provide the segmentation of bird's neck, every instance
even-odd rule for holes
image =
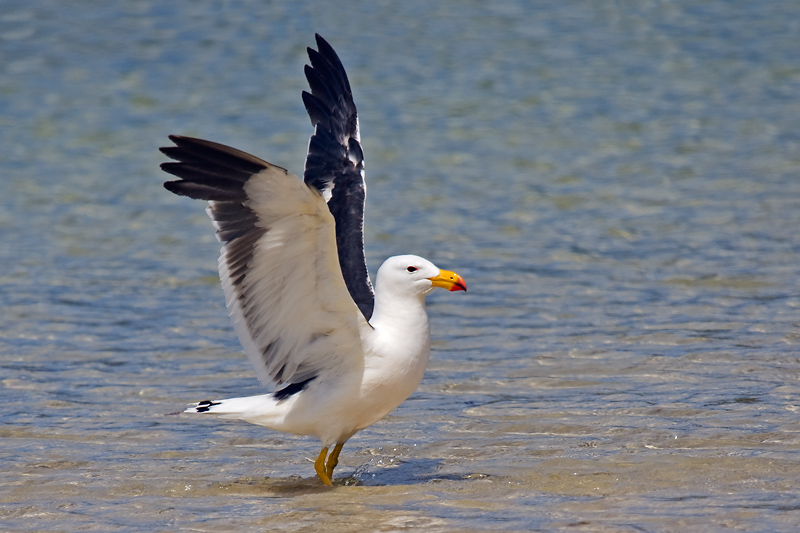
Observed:
[[[425,304],[424,296],[412,295],[399,296],[394,294],[382,294],[376,290],[374,310],[369,323],[376,329],[397,330],[401,332],[415,333],[428,332],[428,319]]]
[[[387,413],[398,405],[414,391],[422,379],[430,353],[430,331],[423,297],[382,298],[376,289],[375,307],[370,323],[372,327],[365,341],[370,355],[365,362],[365,394],[369,394],[371,390],[379,391],[380,402],[387,403]]]
[[[381,346],[379,351],[413,366],[420,365],[423,369],[427,362],[430,346],[430,333],[428,319],[423,295],[408,295],[382,294],[376,289],[375,307],[370,323],[373,328],[373,339],[376,344]]]

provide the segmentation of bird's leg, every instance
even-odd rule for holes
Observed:
[[[341,451],[344,445],[344,441],[336,444],[327,461],[326,468],[326,473],[331,480],[332,478],[333,471],[338,464],[338,458]]]
[[[326,472],[325,465],[325,461],[328,451],[328,447],[323,447],[317,459],[314,464],[315,468],[317,474],[321,480],[325,485],[332,486],[330,475]]]

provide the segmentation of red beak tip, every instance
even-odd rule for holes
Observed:
[[[450,289],[451,292],[460,291],[468,292],[467,291],[467,287],[465,282],[461,281],[452,286]]]

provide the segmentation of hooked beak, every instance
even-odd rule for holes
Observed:
[[[440,270],[439,275],[428,279],[431,281],[434,287],[439,287],[447,289],[452,292],[461,290],[467,292],[467,285],[463,278],[459,275],[450,271]]]

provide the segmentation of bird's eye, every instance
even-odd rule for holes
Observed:
[[[408,266],[407,269],[408,272],[411,273],[412,273],[418,270],[417,267],[412,266]]]

